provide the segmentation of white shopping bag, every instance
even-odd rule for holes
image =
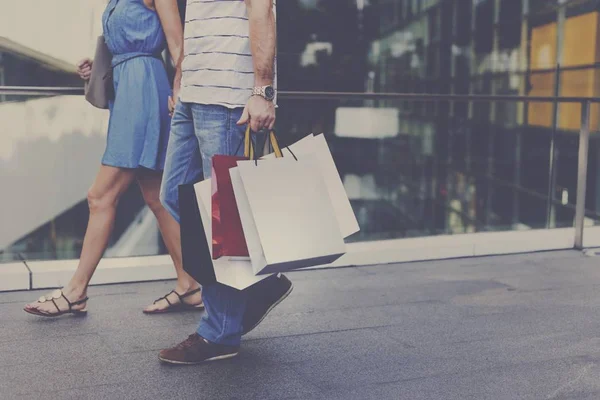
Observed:
[[[345,245],[338,221],[316,157],[307,155],[297,160],[291,156],[275,159],[266,159],[258,161],[239,161],[237,169],[231,169],[232,182],[249,251],[253,269],[255,274],[275,273],[295,269],[331,263],[345,253]],[[251,226],[250,217],[252,217],[256,231]],[[241,185],[246,196],[239,195],[242,190]],[[258,244],[262,250],[259,256]]]
[[[220,259],[212,261],[216,279],[219,283],[241,290],[242,290],[270,276],[271,275],[255,275],[250,260],[237,259],[228,257],[221,257]],[[212,218],[209,212],[211,205],[211,194],[212,188],[210,178],[194,185],[199,210],[212,259]]]
[[[287,148],[282,148],[284,157],[289,157],[293,154],[299,159],[312,156],[316,157],[330,198],[333,205],[334,212],[339,224],[342,235],[346,238],[360,230],[359,225],[349,200],[343,183],[336,166],[324,135],[323,134],[315,135],[311,134]]]
[[[238,166],[229,170],[235,198],[245,239],[250,259],[252,263],[253,271],[262,269],[267,263],[263,251],[258,232],[256,226],[240,174]]]

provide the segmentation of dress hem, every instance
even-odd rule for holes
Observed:
[[[163,172],[165,167],[159,168],[155,166],[148,166],[141,163],[134,166],[126,165],[120,165],[117,163],[113,163],[102,160],[101,164],[105,166],[116,167],[114,168],[130,169],[134,170],[141,169],[145,169],[159,172]]]

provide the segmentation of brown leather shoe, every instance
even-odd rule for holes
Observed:
[[[194,333],[184,341],[172,348],[160,351],[159,356],[159,360],[165,363],[181,365],[192,365],[212,361],[222,360],[232,358],[238,355],[239,347],[222,345],[211,343],[196,333]]]

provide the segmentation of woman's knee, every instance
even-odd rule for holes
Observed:
[[[91,213],[100,212],[110,209],[115,208],[118,202],[118,197],[116,194],[109,192],[105,192],[103,193],[93,188],[88,190],[87,197],[88,205]]]
[[[144,199],[146,204],[150,209],[155,214],[162,211],[163,209],[163,205],[162,205],[160,197],[159,192],[154,192],[150,193],[144,194]]]

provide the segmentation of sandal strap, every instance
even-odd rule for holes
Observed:
[[[63,312],[56,303],[55,300],[56,299],[51,299],[52,302],[56,308],[58,312],[58,314],[64,313]]]
[[[169,301],[168,296],[169,296],[173,293],[178,294],[174,291],[176,290],[173,290],[166,295],[155,300],[153,304],[155,304],[160,301],[163,300],[164,300],[170,305],[168,306],[173,306],[173,304]]]
[[[72,310],[72,307],[75,306],[80,305],[87,302],[89,299],[87,296],[83,299],[72,302],[68,300],[68,299],[61,290],[61,295],[67,303],[69,307],[69,312],[73,311]]]
[[[61,294],[62,298],[66,301],[69,307],[69,312],[73,311],[72,310],[72,307],[73,305],[67,298],[61,290]],[[54,304],[56,305],[56,304],[53,299]],[[59,308],[59,312],[61,312],[60,310]],[[57,308],[58,310],[58,307]]]
[[[185,306],[189,306],[189,304],[184,301],[184,299],[201,291],[201,288],[198,288],[183,294],[180,294],[173,290],[166,295],[155,300],[154,303],[155,304],[160,301],[164,300],[168,303],[169,307],[172,307],[179,304]],[[167,297],[174,293],[178,298],[179,302],[180,303],[173,304]]]
[[[86,298],[70,303],[74,306],[80,305],[86,303],[89,299],[88,297],[84,297]]]
[[[185,304],[185,303],[183,300],[188,297],[200,292],[201,290],[201,288],[197,288],[197,289],[190,291],[182,295],[181,295],[175,291],[174,291],[177,296],[178,296],[180,303]]]

